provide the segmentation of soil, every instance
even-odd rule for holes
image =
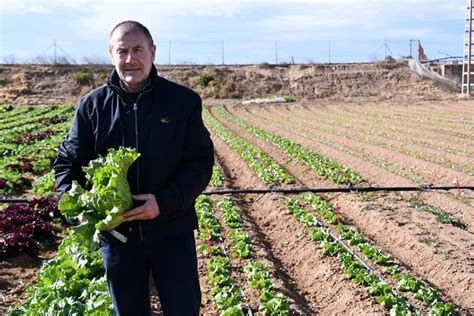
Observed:
[[[442,175],[440,170],[445,169],[443,165],[434,166],[419,159],[411,159],[395,152],[391,152],[372,146],[372,151],[364,144],[353,142],[346,138],[336,138],[308,125],[303,125],[297,121],[290,123],[279,118],[272,117],[278,110],[265,107],[260,110],[256,107],[251,109],[245,107],[250,113],[246,116],[258,117],[262,122],[266,122],[265,127],[270,123],[272,127],[278,129],[282,135],[289,135],[298,142],[311,142],[316,151],[334,160],[344,164],[356,171],[372,182],[376,182],[380,185],[393,186],[421,185],[430,183],[433,174],[438,174],[435,184],[440,185],[454,185],[450,182],[459,174],[461,184],[468,186],[472,183],[472,177],[465,174],[461,175],[458,172],[455,176],[449,171],[443,182],[439,182]],[[472,205],[472,191],[461,192],[461,198],[456,198],[452,195],[442,193],[424,193],[423,198],[432,205],[446,210],[450,214],[462,217],[464,221],[473,223]],[[421,182],[413,176],[417,174],[423,174],[427,182]],[[391,175],[385,178],[380,178],[380,174],[387,173],[388,168]],[[289,113],[286,117],[291,119],[293,114]],[[474,231],[471,224],[469,231]]]
[[[26,254],[23,254],[0,262],[0,314],[5,314],[8,309],[19,304],[27,298],[27,294],[26,290],[30,287],[34,285],[39,270],[44,260],[54,258],[56,252],[49,250],[47,251],[41,251],[36,258]]]
[[[385,251],[391,254],[410,270],[438,288],[460,306],[474,306],[474,301],[470,298],[473,293],[474,273],[472,255],[474,251],[474,237],[471,233],[458,228],[437,223],[433,215],[416,211],[408,206],[405,200],[409,196],[401,197],[400,200],[382,196],[377,199],[377,205],[372,201],[373,210],[369,212],[362,210],[366,204],[361,197],[347,195],[340,195],[333,199],[338,203],[345,218]],[[315,187],[329,187],[333,185],[317,176],[313,177],[313,172],[293,161],[288,162],[289,157],[273,146],[256,139],[233,125],[226,124],[239,135],[262,149],[299,179],[304,186]],[[256,115],[250,115],[242,106],[231,112],[257,126],[264,128],[269,131],[276,132],[277,128],[269,122]],[[371,181],[375,185],[380,184],[384,177],[383,173],[379,173],[378,178]],[[315,147],[313,143],[296,139],[300,144],[311,148]],[[296,140],[290,133],[284,133],[279,130],[278,134]],[[428,237],[435,242],[429,245],[426,241]],[[383,209],[390,205],[390,212]]]
[[[294,302],[302,301],[302,305],[291,306],[294,310],[300,309],[305,314],[333,314],[345,312],[362,313],[382,313],[383,309],[377,303],[375,299],[370,297],[362,290],[345,277],[337,259],[324,256],[322,250],[317,247],[294,217],[286,213],[282,196],[268,194],[256,197],[242,196],[237,197],[240,205],[250,222],[255,224],[254,233],[261,236],[256,240],[261,239],[266,241],[268,254],[267,258],[278,271],[277,275],[287,276],[284,280],[289,277],[294,287],[291,292],[283,291],[283,293],[297,297]],[[216,151],[219,157],[225,157],[222,164],[226,169],[231,182],[237,187],[248,187],[255,188],[264,187],[261,182],[251,171],[241,158],[217,137],[213,137]]]
[[[288,138],[350,168],[365,177],[372,186],[402,186],[432,183],[449,185],[457,177],[463,185],[474,185],[473,163],[474,157],[474,102],[447,90],[442,86],[411,73],[405,63],[383,62],[374,64],[312,65],[184,66],[158,67],[159,73],[169,79],[194,89],[202,95],[212,114],[235,133],[260,148],[296,178],[297,183],[284,188],[309,187],[331,187],[335,185],[272,145],[227,122],[212,106],[225,105],[232,114],[266,130]],[[453,302],[462,314],[474,314],[474,197],[472,191],[461,191],[461,197],[454,191],[449,193],[430,192],[414,193],[335,194],[323,196],[340,207],[343,221],[352,225],[376,246],[393,257],[403,270],[423,280],[440,291],[444,299]],[[232,196],[244,213],[244,229],[251,237],[256,259],[272,267],[277,291],[283,293],[290,303],[293,315],[334,314],[388,314],[381,305],[345,275],[337,258],[328,257],[310,237],[307,231],[286,209],[283,203],[287,196],[276,194]],[[75,103],[78,97],[103,84],[110,70],[110,66],[88,66],[0,65],[0,102],[18,105],[38,105],[50,103]],[[33,285],[43,260],[54,257],[54,251],[40,253],[38,259],[23,255],[0,262],[0,315],[26,298],[26,287]],[[216,159],[225,176],[224,188],[267,188],[240,157],[211,132],[216,152]],[[246,264],[243,260],[231,257],[232,273],[245,296],[245,303],[255,312],[258,308],[258,293],[247,285],[242,267]],[[201,313],[205,315],[219,315],[210,293],[211,288],[206,279],[206,257],[200,256],[198,262],[203,297]],[[277,104],[241,105],[241,100],[259,97],[271,97],[291,94],[299,101],[293,104]],[[419,210],[424,205],[461,219],[466,225],[466,229],[440,223],[433,214]],[[158,294],[152,291],[153,315],[161,315]],[[407,295],[412,304],[426,311],[426,307]],[[388,276],[368,260],[378,274]],[[223,229],[224,245],[231,246]]]

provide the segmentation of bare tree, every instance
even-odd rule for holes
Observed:
[[[92,56],[83,57],[82,60],[84,64],[95,65],[106,65],[111,63],[110,59],[105,57],[105,56],[92,55]]]
[[[2,58],[3,63],[6,64],[15,64],[16,62],[16,60],[15,55],[11,54],[10,55],[4,56]]]
[[[41,55],[43,56],[39,56],[32,60],[32,63],[39,64],[50,64],[67,65],[72,64],[75,62],[70,60],[65,56],[60,55],[58,56],[53,56]]]

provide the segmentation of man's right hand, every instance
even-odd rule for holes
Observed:
[[[160,209],[156,200],[155,195],[151,194],[140,194],[136,195],[133,195],[133,200],[144,201],[146,202],[142,205],[128,211],[123,214],[125,222],[136,220],[150,220],[155,218],[160,215]]]

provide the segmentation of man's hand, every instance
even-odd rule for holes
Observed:
[[[124,221],[141,220],[150,220],[156,218],[160,214],[160,210],[155,197],[153,194],[139,194],[132,196],[134,200],[145,201],[144,204],[124,213]]]

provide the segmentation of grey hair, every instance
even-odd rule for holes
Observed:
[[[144,35],[149,41],[150,42],[150,46],[154,46],[154,42],[150,32],[149,31],[145,26],[138,22],[136,21],[129,20],[121,22],[114,27],[110,33],[109,38],[109,47],[111,47],[111,39],[115,32],[120,31],[121,31],[123,35],[133,34],[136,33],[140,33]]]

